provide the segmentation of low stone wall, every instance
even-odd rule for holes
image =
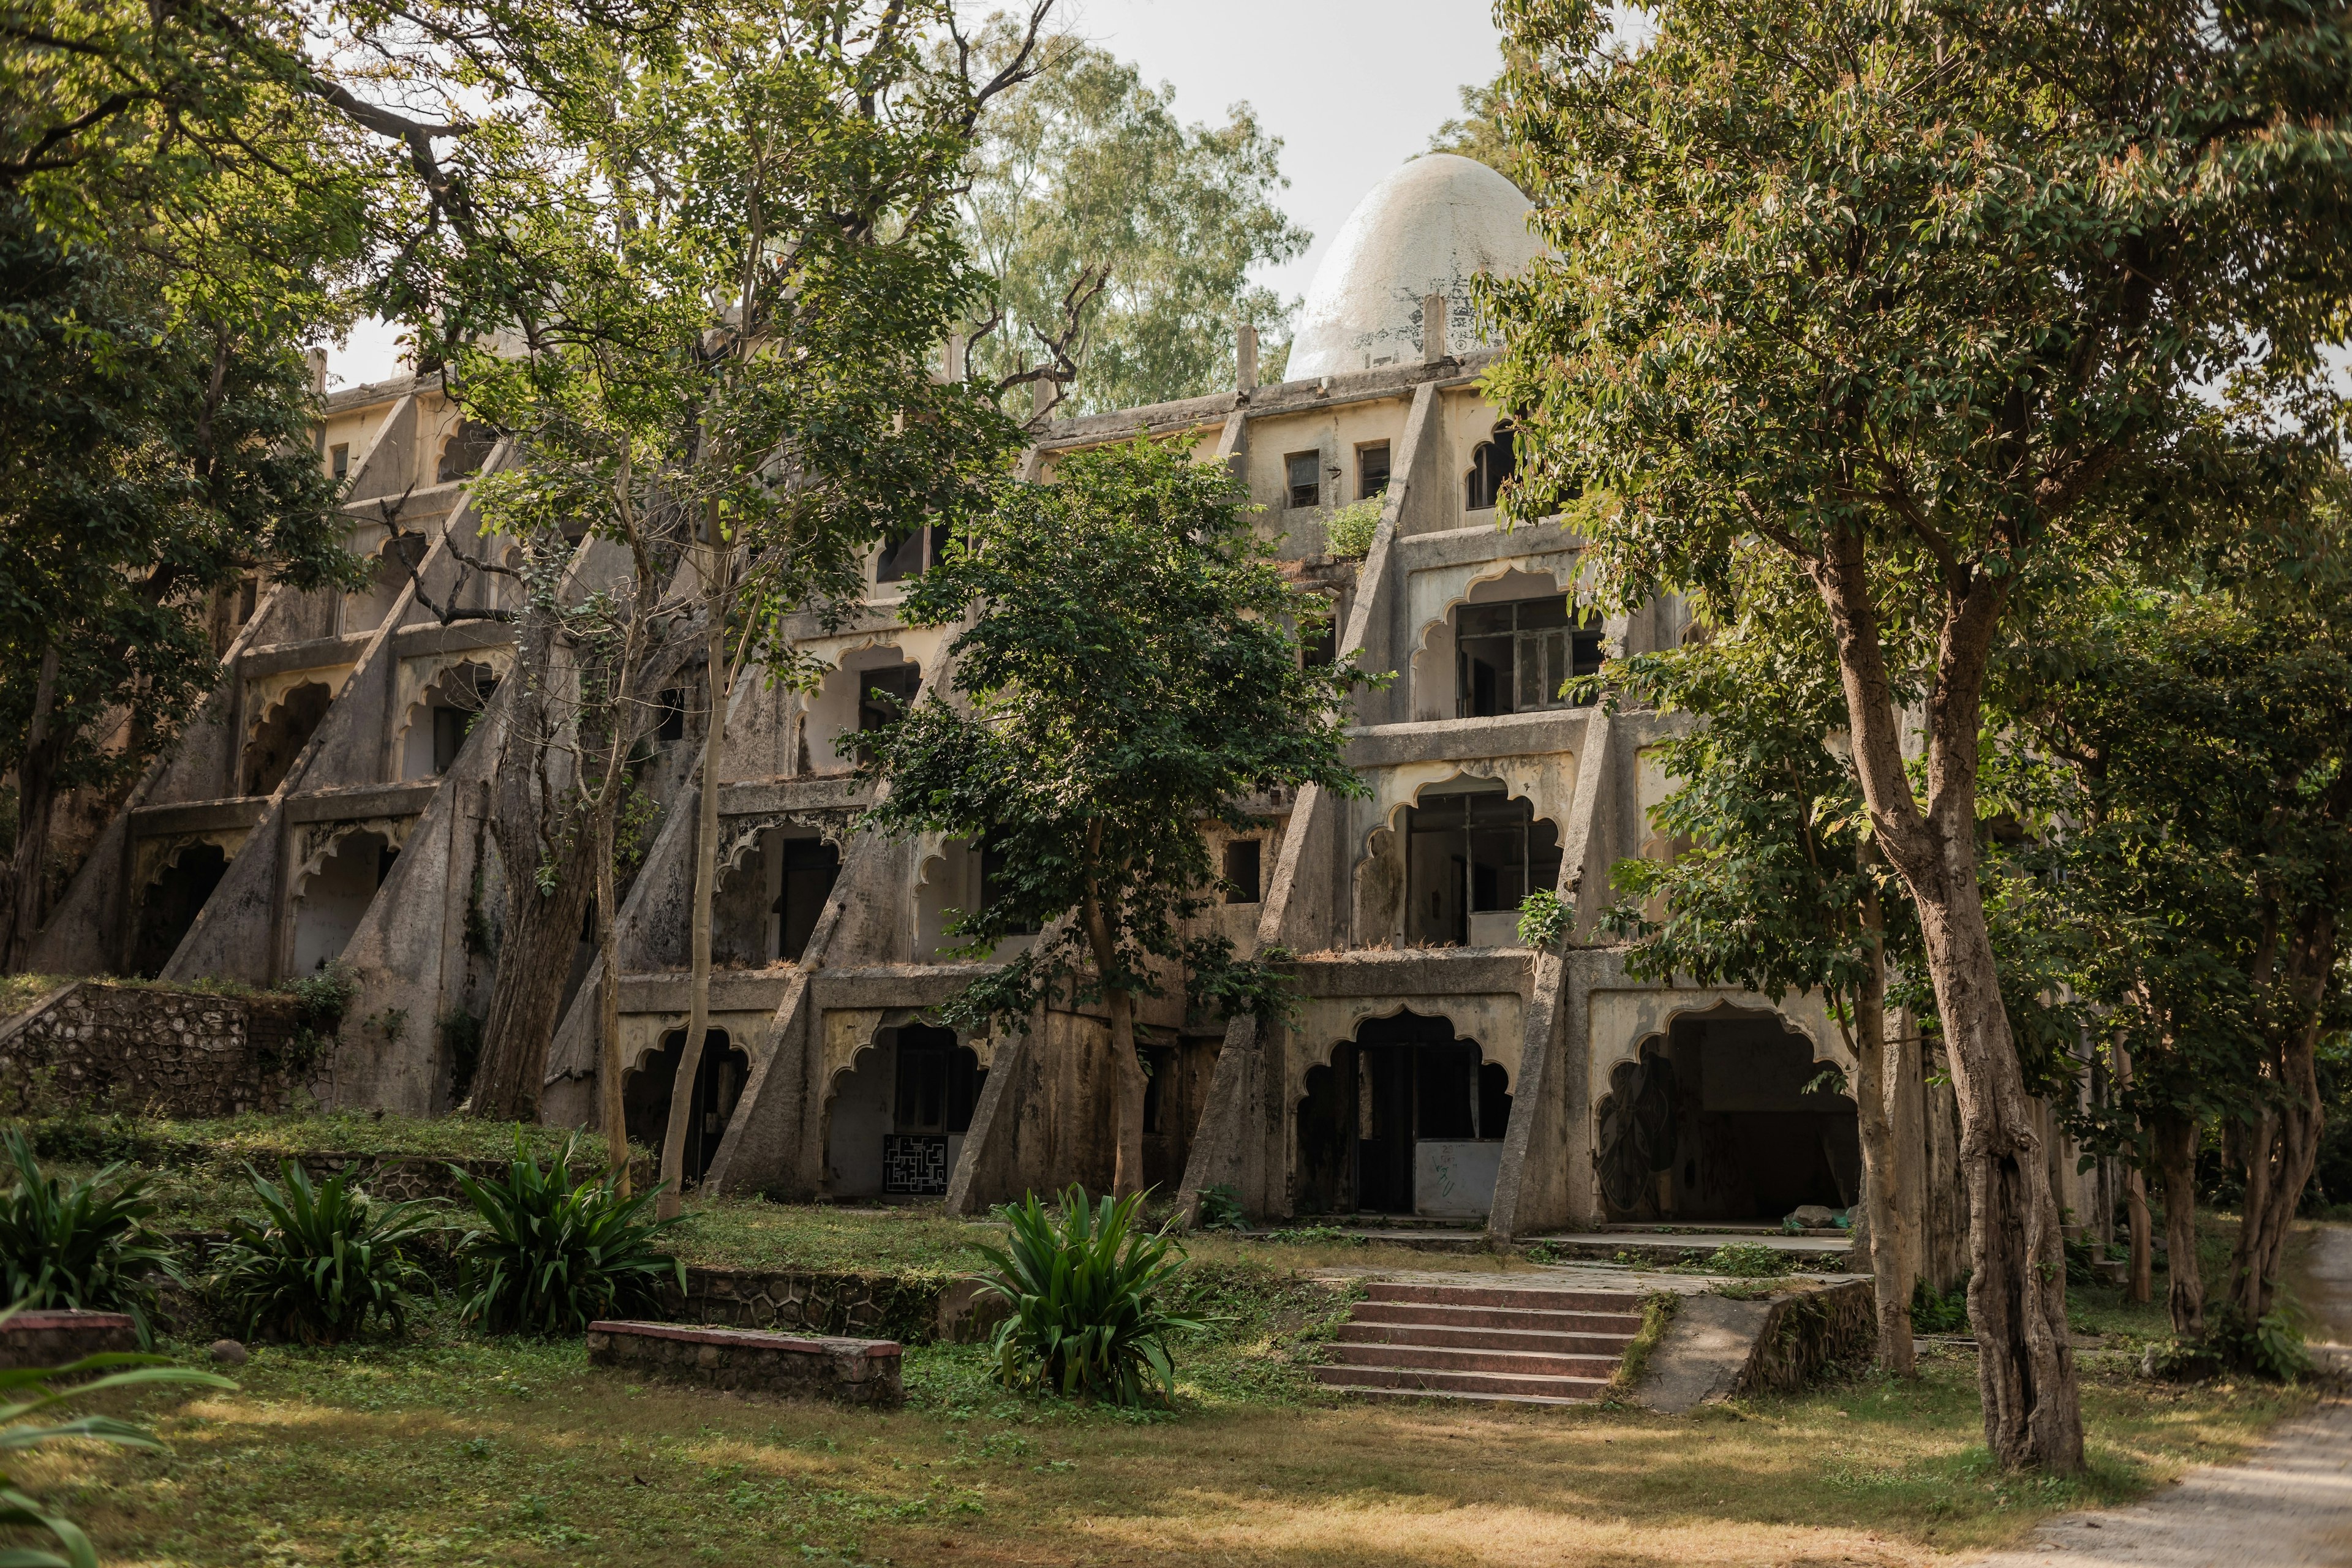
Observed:
[[[201,1118],[285,1110],[310,1073],[310,1043],[301,1036],[299,1005],[292,998],[268,994],[226,995],[84,982],[69,985],[0,1028],[0,1107],[14,1114],[68,1107],[117,1110],[179,1118]]]
[[[1828,1366],[1871,1355],[1876,1342],[1874,1286],[1868,1279],[1860,1279],[1820,1289],[1773,1298],[1750,1354],[1732,1389],[1732,1397],[1742,1397],[1765,1392],[1791,1393],[1801,1389]]]
[[[132,1318],[126,1314],[73,1310],[20,1311],[0,1326],[0,1369],[58,1368],[100,1352],[135,1352],[140,1348]]]
[[[601,1321],[590,1324],[585,1342],[592,1364],[695,1384],[731,1392],[829,1398],[854,1405],[889,1408],[903,1403],[900,1346],[889,1341],[831,1337],[802,1337],[740,1330],[638,1321]]]
[[[686,1291],[666,1287],[659,1307],[661,1316],[669,1321],[820,1335],[865,1334],[919,1343],[960,1337],[973,1316],[971,1288],[953,1278],[876,1272],[766,1271],[716,1266],[689,1266]]]

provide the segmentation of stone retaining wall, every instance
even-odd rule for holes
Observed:
[[[585,1341],[591,1363],[733,1392],[829,1398],[854,1405],[889,1408],[903,1403],[900,1346],[888,1341],[832,1337],[808,1337],[638,1321],[602,1321],[591,1324]]]
[[[968,1283],[953,1277],[873,1272],[765,1271],[719,1266],[688,1266],[687,1290],[665,1288],[659,1315],[670,1321],[821,1335],[875,1335],[916,1343],[975,1337],[990,1317]]]
[[[101,1352],[136,1352],[140,1349],[133,1320],[127,1314],[74,1310],[19,1311],[0,1327],[0,1369],[58,1368]]]
[[[0,1028],[0,1107],[15,1114],[66,1107],[110,1109],[177,1118],[205,1118],[287,1110],[310,1073],[313,1042],[299,1028],[299,1005],[293,998],[268,994],[226,995],[82,982],[68,986]]]
[[[1876,1342],[1874,1285],[1865,1279],[1826,1288],[1773,1299],[1752,1351],[1731,1392],[1733,1398],[1766,1392],[1792,1393],[1803,1388],[1826,1367],[1873,1354]]]

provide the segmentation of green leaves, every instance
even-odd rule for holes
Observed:
[[[684,1264],[655,1248],[655,1237],[676,1220],[656,1221],[644,1218],[659,1189],[625,1197],[619,1193],[617,1172],[574,1184],[570,1179],[575,1143],[570,1138],[544,1168],[530,1156],[518,1134],[515,1156],[504,1179],[479,1180],[451,1167],[479,1223],[467,1233],[457,1248],[464,1318],[495,1331],[551,1336],[581,1332],[592,1321],[653,1307],[664,1284],[685,1288]]]
[[[232,1221],[230,1240],[215,1253],[211,1286],[242,1322],[244,1331],[313,1344],[333,1344],[378,1325],[395,1334],[403,1331],[415,1294],[430,1294],[431,1284],[409,1252],[436,1223],[422,1202],[379,1203],[353,1185],[347,1172],[316,1184],[298,1160],[286,1157],[275,1184],[248,1172],[262,1215]]]
[[[1227,952],[1184,945],[1218,882],[1202,834],[1209,823],[1253,827],[1252,800],[1309,784],[1351,795],[1363,790],[1343,758],[1351,687],[1366,677],[1351,664],[1303,667],[1293,626],[1327,609],[1276,573],[1251,529],[1243,494],[1222,466],[1194,463],[1178,445],[1140,441],[1063,457],[1051,484],[1009,486],[993,513],[974,519],[908,594],[901,615],[913,625],[954,626],[952,702],[934,693],[890,728],[848,739],[871,749],[867,771],[891,784],[869,821],[887,831],[958,836],[1003,858],[986,908],[961,912],[952,929],[969,954],[987,954],[1007,935],[1044,931],[1003,973],[972,988],[952,1011],[961,1027],[1022,1016],[1063,983],[1155,994],[1165,965],[1184,961],[1252,1012],[1270,1004],[1264,973],[1234,968]],[[1080,912],[1091,898],[1102,908],[1116,956],[1109,973],[1092,973]]]
[[[16,1309],[123,1311],[131,1317],[142,1345],[152,1339],[148,1310],[155,1295],[150,1275],[182,1283],[182,1276],[167,1251],[146,1243],[146,1223],[156,1213],[142,1176],[121,1177],[120,1164],[109,1164],[91,1177],[67,1182],[44,1173],[22,1128],[0,1130],[0,1147],[16,1173],[16,1185],[0,1198],[0,1281]],[[0,1373],[0,1389],[9,1386]]]
[[[1142,1233],[1134,1225],[1145,1194],[1093,1201],[1075,1184],[1062,1194],[1059,1217],[1047,1212],[1033,1191],[1020,1205],[1002,1205],[994,1212],[1010,1228],[1004,1247],[980,1247],[992,1271],[977,1277],[985,1291],[1005,1300],[1013,1310],[992,1341],[998,1380],[1009,1388],[1101,1398],[1124,1406],[1173,1403],[1175,1369],[1166,1337],[1204,1325],[1167,1314],[1159,1299],[1184,1265],[1171,1232]]]

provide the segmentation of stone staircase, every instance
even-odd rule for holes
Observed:
[[[1373,1281],[1330,1347],[1332,1360],[1316,1370],[1322,1384],[1366,1394],[1530,1404],[1568,1404],[1594,1398],[1606,1387],[1641,1322],[1641,1299],[1631,1293],[1527,1287],[1388,1280]]]

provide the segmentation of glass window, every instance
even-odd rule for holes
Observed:
[[[1570,706],[1559,691],[1570,678],[1599,673],[1602,658],[1602,634],[1598,615],[1589,611],[1581,626],[1571,626],[1564,596],[1549,596],[1506,604],[1460,606],[1455,613],[1457,659],[1457,717],[1481,717]]]
[[[1528,800],[1510,797],[1498,783],[1477,789],[1425,796],[1407,813],[1407,942],[1467,944],[1471,914],[1518,910],[1529,889],[1557,887],[1561,858],[1557,831],[1551,823],[1536,819]]]
[[[1479,444],[1473,449],[1472,463],[1465,483],[1465,506],[1468,510],[1488,510],[1496,506],[1502,486],[1514,475],[1516,468],[1515,442],[1510,426],[1498,423],[1490,440]]]
[[[1382,442],[1359,447],[1357,450],[1359,471],[1358,495],[1360,499],[1383,495],[1389,485],[1391,474],[1390,445]]]
[[[1320,504],[1320,455],[1315,452],[1290,454],[1286,460],[1289,508],[1294,509],[1312,508]]]

